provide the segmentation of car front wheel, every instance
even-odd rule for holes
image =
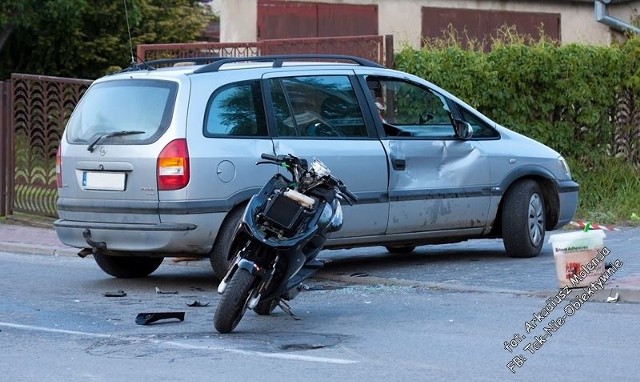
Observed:
[[[541,189],[537,182],[530,180],[522,180],[512,186],[509,190],[505,198],[502,211],[502,228],[503,240],[506,251],[509,256],[519,258],[526,258],[538,256],[544,243],[545,232],[545,204]]]

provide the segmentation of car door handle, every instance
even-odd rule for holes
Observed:
[[[394,170],[403,171],[406,169],[406,161],[403,159],[392,159],[392,166]]]

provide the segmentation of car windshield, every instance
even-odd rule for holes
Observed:
[[[177,88],[177,83],[167,81],[145,80],[132,80],[113,81],[96,84],[88,90],[74,112],[67,126],[67,138],[70,143],[88,143],[101,136],[112,144],[116,143],[137,144],[148,143],[155,140],[166,130],[171,120]],[[113,134],[111,133],[134,131],[137,134]]]

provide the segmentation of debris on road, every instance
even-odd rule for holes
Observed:
[[[108,297],[124,297],[128,294],[122,290],[118,290],[120,291],[112,292],[105,292],[103,295],[103,296]]]
[[[139,313],[136,317],[136,324],[141,325],[149,325],[160,320],[171,319],[177,319],[184,322],[185,312],[153,312],[151,313]]]
[[[568,224],[581,228],[582,229],[590,230],[589,229],[597,230],[612,231],[620,231],[620,229],[619,228],[608,225],[604,225],[595,223],[593,223],[586,221],[572,221]]]
[[[190,307],[205,307],[209,305],[209,302],[204,303],[197,300],[195,300],[191,303],[186,304]]]
[[[157,294],[178,294],[178,291],[163,291],[158,287],[155,288]]]

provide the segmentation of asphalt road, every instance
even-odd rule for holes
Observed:
[[[220,336],[213,330],[212,317],[218,298],[207,262],[175,265],[167,261],[153,276],[139,280],[114,279],[101,272],[91,259],[59,256],[0,254],[0,375],[6,381],[122,381],[127,380],[166,381],[279,381],[288,379],[310,381],[343,381],[538,380],[542,378],[634,381],[640,373],[637,357],[637,318],[640,313],[639,304],[609,304],[587,301],[574,309],[569,296],[539,322],[535,320],[549,297],[488,290],[458,292],[416,285],[390,285],[360,284],[352,275],[354,270],[368,274],[379,272],[365,261],[342,260],[336,251],[328,271],[352,278],[354,282],[316,279],[291,305],[302,319],[297,322],[279,310],[271,317],[260,317],[249,311],[234,333]],[[136,325],[135,318],[139,312],[184,311],[185,321],[170,320],[147,326]],[[493,255],[485,255],[478,261],[460,261],[473,267],[489,266]],[[383,260],[388,269],[406,265],[407,259],[397,261]],[[125,297],[104,297],[104,292],[126,291]],[[565,316],[561,326],[552,329],[549,323]],[[188,307],[195,300],[211,304],[206,307]],[[157,294],[157,289],[178,294]],[[511,353],[504,346],[513,341]]]

